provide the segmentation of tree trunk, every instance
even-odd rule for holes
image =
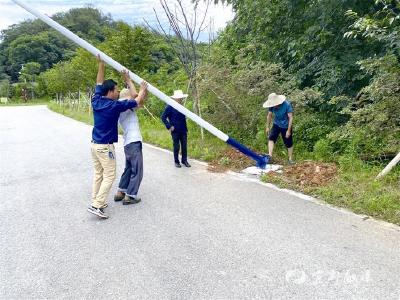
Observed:
[[[197,80],[193,78],[192,83],[192,92],[194,101],[193,105],[195,113],[201,118],[202,118],[201,109],[200,97],[199,96],[197,84]],[[203,127],[200,126],[201,139],[204,140],[204,131]]]
[[[87,101],[88,105],[88,112],[90,118],[91,115],[91,100],[90,100],[92,95],[91,94],[90,89],[88,92],[88,97],[89,101]]]
[[[77,110],[79,113],[80,105],[80,90],[78,90],[78,94],[77,105]]]

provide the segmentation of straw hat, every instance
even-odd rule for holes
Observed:
[[[188,97],[188,94],[183,94],[182,90],[175,90],[173,95],[169,97],[171,97],[171,98],[176,100],[177,99],[183,99]]]
[[[130,90],[126,88],[125,88],[120,91],[119,100],[124,100],[131,99],[131,97]]]
[[[268,97],[268,99],[264,102],[263,106],[264,108],[268,108],[277,106],[281,104],[286,100],[286,96],[282,95],[278,95],[275,93],[271,93]]]

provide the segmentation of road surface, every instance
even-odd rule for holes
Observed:
[[[0,299],[191,299],[400,299],[400,229],[372,221],[364,221],[361,217],[312,202],[243,178],[237,175],[209,173],[204,164],[192,161],[193,168],[175,169],[171,153],[149,146],[144,146],[144,178],[140,193],[142,203],[126,207],[109,199],[109,220],[100,220],[86,211],[90,201],[92,173],[90,150],[91,127],[50,111],[44,106],[0,107]],[[117,176],[121,175],[123,164],[123,149],[120,142],[117,146],[118,169]]]

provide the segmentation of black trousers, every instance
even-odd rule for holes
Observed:
[[[287,148],[291,148],[293,145],[293,134],[292,132],[288,139],[286,136],[287,128],[282,128],[275,124],[273,124],[273,126],[270,132],[269,139],[269,140],[274,142],[275,144],[278,138],[280,134],[281,135],[284,143]]]
[[[182,158],[181,162],[183,163],[187,162],[187,133],[185,132],[172,132],[171,134],[173,142],[173,147],[174,157],[175,163],[179,163],[179,153],[181,147],[181,152]]]

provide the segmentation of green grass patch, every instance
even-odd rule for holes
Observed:
[[[349,168],[341,165],[339,171],[339,177],[327,186],[314,189],[313,194],[331,204],[350,209],[356,213],[369,215],[381,219],[400,225],[400,172],[398,169],[393,171],[381,180],[375,180],[378,173],[382,170],[383,166],[370,166],[366,164],[362,164],[353,168]]]
[[[93,125],[93,116],[91,112],[90,112],[86,109],[77,110],[71,109],[66,106],[57,104],[56,102],[49,102],[48,104],[48,108],[53,111],[74,119],[85,123],[88,124]]]
[[[29,100],[26,102],[22,101],[24,100],[18,99],[14,100],[14,99],[9,100],[7,103],[0,103],[0,107],[13,106],[26,106],[43,105],[47,105],[50,103],[50,99],[46,98],[40,98],[36,99]]]

